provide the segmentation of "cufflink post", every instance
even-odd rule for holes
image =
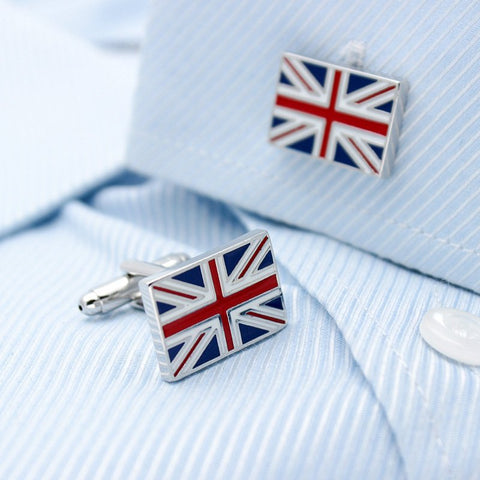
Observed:
[[[143,308],[138,283],[143,278],[172,267],[187,260],[189,256],[183,253],[174,253],[161,258],[151,263],[135,260],[127,260],[120,265],[125,274],[92,289],[80,298],[78,305],[79,310],[86,315],[90,316],[100,314],[104,314],[129,303],[136,308]]]
[[[363,69],[366,52],[366,46],[364,42],[356,40],[350,40],[343,49],[342,52],[346,65],[352,68],[359,69]]]

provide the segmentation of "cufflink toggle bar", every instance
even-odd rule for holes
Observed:
[[[166,256],[151,263],[134,260],[128,260],[122,263],[120,267],[125,273],[125,274],[94,288],[81,297],[78,306],[79,310],[86,315],[104,314],[109,312],[128,303],[137,308],[143,308],[138,282],[143,278],[162,271],[187,260],[189,256],[183,253],[179,253]]]

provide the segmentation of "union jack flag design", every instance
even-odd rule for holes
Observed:
[[[403,107],[403,88],[400,92],[400,82],[349,68],[335,65],[288,53],[283,56],[273,112],[270,134],[270,141],[277,146],[293,149],[306,154],[358,170],[371,175],[382,176],[388,175],[390,163],[393,157],[400,121],[400,111]]]
[[[258,230],[241,237],[223,249],[188,261],[182,265],[143,280],[140,285],[145,310],[149,318],[153,338],[162,376],[166,381],[174,381],[196,372],[227,356],[275,333],[286,325],[286,312],[268,232]]]

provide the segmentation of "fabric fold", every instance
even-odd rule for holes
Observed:
[[[268,340],[190,378],[172,385],[161,382],[145,315],[125,307],[104,319],[84,319],[74,303],[84,289],[118,274],[118,263],[130,256],[148,260],[178,250],[194,254],[220,245],[245,231],[246,227],[228,206],[172,185],[157,183],[144,185],[107,187],[91,198],[88,205],[70,201],[56,218],[36,229],[21,232],[0,243],[0,270],[13,273],[0,286],[10,305],[0,305],[0,336],[5,339],[0,354],[0,433],[0,447],[8,461],[0,463],[0,476],[8,478],[108,477],[113,478],[230,478],[235,479],[324,478],[404,478],[404,470],[393,433],[382,409],[333,319],[282,265],[280,273],[290,325]],[[30,293],[28,302],[22,301],[25,289]]]
[[[480,298],[468,292],[415,273],[325,237],[292,229],[270,224],[242,215],[250,228],[259,224],[269,229],[278,251],[277,257],[306,290],[323,305],[336,322],[361,369],[382,405],[398,441],[408,478],[448,478],[475,477],[480,457],[472,454],[466,443],[462,448],[463,434],[480,421],[480,409],[471,407],[480,397],[480,378],[476,370],[449,360],[438,354],[424,343],[418,331],[419,322],[426,311],[436,306],[451,306],[473,312],[480,312]],[[465,381],[474,392],[473,397],[464,395]]]

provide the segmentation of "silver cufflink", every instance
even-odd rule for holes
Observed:
[[[384,177],[389,175],[397,146],[401,121],[406,100],[406,83],[348,67],[336,65],[291,53],[285,53],[282,59],[271,123],[269,139],[272,144],[289,149],[375,176]]]
[[[144,309],[148,317],[162,378],[167,381],[175,381],[198,371],[281,330],[287,323],[286,311],[271,243],[267,231],[256,230],[238,238],[222,248],[190,259],[184,254],[172,254],[153,263],[134,261],[124,262],[121,267],[126,273],[108,283],[93,289],[80,299],[79,308],[85,315],[94,315],[108,312],[125,304]]]

